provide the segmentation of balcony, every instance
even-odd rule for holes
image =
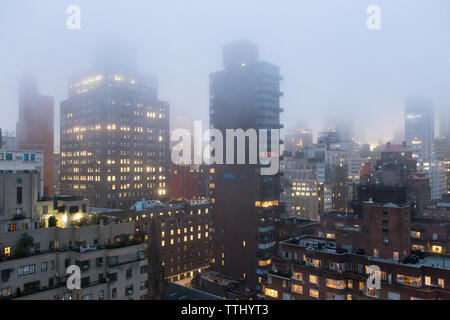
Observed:
[[[378,299],[379,297],[379,291],[381,290],[373,289],[365,287],[363,293],[368,297]]]

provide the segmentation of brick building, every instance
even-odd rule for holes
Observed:
[[[136,203],[128,210],[112,214],[121,220],[132,221],[136,223],[138,234],[150,237],[149,241],[153,241],[151,233],[152,227],[152,222],[155,218],[156,224],[155,229],[157,233],[156,247],[158,251],[158,256],[165,270],[165,277],[170,281],[188,283],[193,276],[208,269],[213,255],[212,251],[211,232],[212,223],[211,206],[210,202],[198,201],[191,201],[171,202],[163,203],[159,201],[152,200],[148,201],[144,200]]]

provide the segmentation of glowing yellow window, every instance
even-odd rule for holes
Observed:
[[[303,286],[294,284],[292,287],[292,291],[298,293],[303,294]]]
[[[314,275],[310,275],[309,278],[309,282],[314,284],[318,284],[318,277]]]
[[[7,257],[8,256],[11,254],[11,248],[9,247],[5,247],[4,249],[4,253]]]
[[[265,288],[265,295],[270,296],[268,297],[278,298],[278,291],[273,289]]]
[[[432,248],[432,252],[437,253],[442,253],[442,247],[440,246],[433,245]]]
[[[312,289],[311,287],[310,291],[310,295],[311,297],[318,298],[319,296],[319,291],[316,289]]]

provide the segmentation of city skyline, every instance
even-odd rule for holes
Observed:
[[[139,71],[154,74],[158,82],[161,98],[171,104],[171,129],[192,124],[196,120],[208,121],[208,73],[220,67],[220,50],[224,43],[245,39],[257,44],[266,60],[278,64],[285,78],[282,85],[284,114],[282,120],[287,128],[294,127],[298,121],[306,121],[315,134],[323,129],[328,118],[339,116],[353,119],[359,140],[373,144],[385,141],[404,128],[402,118],[406,96],[422,94],[433,100],[437,110],[445,108],[450,100],[446,92],[449,46],[442,42],[439,34],[448,30],[448,13],[438,8],[449,5],[444,1],[426,3],[419,1],[379,2],[383,15],[382,29],[375,31],[366,29],[366,8],[371,2],[327,2],[292,4],[280,7],[268,2],[259,2],[252,16],[245,13],[255,4],[250,1],[245,4],[230,3],[226,5],[202,2],[189,10],[186,4],[175,1],[164,4],[146,5],[138,2],[126,12],[122,3],[78,1],[82,19],[80,30],[67,30],[66,25],[68,1],[50,6],[50,2],[41,1],[37,4],[23,3],[3,4],[1,36],[11,45],[0,56],[5,71],[0,77],[3,116],[0,120],[0,127],[13,130],[17,117],[17,105],[18,79],[28,70],[36,75],[43,94],[55,97],[55,119],[59,118],[59,103],[66,99],[70,76],[91,67],[99,40],[115,45],[123,44],[128,50]],[[59,122],[55,121],[55,146],[59,147]],[[233,27],[225,23],[214,23],[214,17],[223,22],[233,18]],[[21,8],[33,5],[33,14]],[[361,124],[365,117],[371,117],[370,123]],[[266,19],[274,23],[263,24]]]
[[[232,315],[253,315],[275,314],[274,300],[450,300],[450,71],[450,44],[446,40],[450,27],[450,4],[444,0],[299,0],[277,3],[272,0],[186,1],[28,0],[0,2],[0,39],[6,44],[0,52],[0,272],[0,300],[185,300],[239,301],[222,309],[191,305],[169,309],[182,315]]]

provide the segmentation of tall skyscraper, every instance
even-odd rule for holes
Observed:
[[[125,208],[142,199],[164,199],[168,196],[169,126],[169,104],[158,99],[156,83],[152,78],[136,73],[133,68],[103,67],[98,66],[92,71],[73,77],[69,86],[69,98],[61,103],[61,146],[60,150],[61,164],[61,193],[76,195],[89,199],[92,207]]]
[[[220,164],[211,166],[211,200],[213,204],[214,230],[213,237],[215,252],[213,269],[226,276],[236,279],[244,279],[246,287],[252,290],[259,289],[260,283],[265,276],[276,251],[277,230],[275,222],[282,209],[280,198],[279,175],[260,175],[261,163],[250,165],[246,155],[246,165],[236,164]],[[272,64],[258,60],[258,49],[253,43],[239,41],[225,46],[223,50],[223,70],[210,74],[210,127],[220,130],[224,137],[224,146],[227,142],[225,129],[281,129],[280,120],[280,79],[279,68]],[[247,141],[246,150],[250,149]],[[224,149],[224,160],[227,155]]]
[[[20,150],[40,150],[44,152],[44,170],[43,174],[44,184],[44,194],[47,198],[53,194],[54,182],[54,164],[53,160],[54,146],[54,98],[38,94],[37,80],[32,76],[28,74],[23,76],[20,82],[19,93],[19,119],[16,130],[17,134],[17,148]]]
[[[418,97],[410,97],[405,100],[405,139],[410,150],[413,150],[413,157],[423,160],[432,160],[434,149],[435,126],[434,111],[431,102],[425,98],[417,96]]]

